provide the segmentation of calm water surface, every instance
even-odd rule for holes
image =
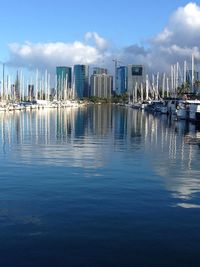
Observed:
[[[27,267],[31,266],[68,267],[136,266],[200,266],[200,147],[189,140],[200,137],[197,126],[180,121],[169,120],[168,116],[155,116],[130,109],[114,106],[98,105],[85,108],[56,110],[43,110],[28,112],[0,113],[0,267]]]

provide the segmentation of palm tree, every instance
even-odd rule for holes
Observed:
[[[194,85],[195,88],[198,87],[196,88],[200,87],[200,80],[195,80]]]
[[[186,84],[182,83],[182,85],[177,88],[177,92],[179,96],[180,95],[186,94],[190,92],[190,86],[188,82],[184,83]]]

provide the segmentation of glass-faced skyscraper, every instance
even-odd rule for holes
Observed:
[[[89,66],[85,65],[74,65],[74,85],[75,93],[76,97],[80,98],[84,97],[88,97],[90,95],[89,90]]]
[[[70,67],[63,66],[59,66],[57,67],[56,67],[57,85],[57,96],[59,99],[64,98],[64,95],[66,95],[68,91],[72,88],[72,68]]]
[[[66,81],[67,85],[67,88],[71,88],[72,86],[72,68],[70,67],[63,66],[60,66],[56,67],[57,83],[61,85],[64,82],[62,81]]]
[[[128,68],[125,66],[121,66],[117,68],[117,81],[116,92],[119,96],[120,95],[124,93],[127,92],[128,74]]]

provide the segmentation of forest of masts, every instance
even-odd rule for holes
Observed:
[[[197,73],[195,66],[194,59],[194,55],[192,55],[192,63],[189,69],[186,61],[184,61],[183,68],[178,62],[171,66],[169,74],[164,73],[160,74],[158,71],[156,74],[146,75],[146,80],[140,83],[136,82],[132,91],[133,92],[129,92],[129,98],[134,102],[135,102],[153,99],[156,100],[163,99],[167,97],[179,97],[185,94],[191,93],[195,94],[197,90],[200,86],[200,81],[195,79],[195,73]]]
[[[53,99],[60,100],[74,99],[75,97],[72,88],[68,88],[67,83],[67,77],[62,77],[59,79],[57,79],[57,76],[51,77],[51,74],[46,70],[44,74],[41,74],[37,69],[34,75],[29,79],[25,79],[25,76],[22,70],[17,71],[16,77],[9,75],[4,74],[5,70],[3,65],[3,76],[0,82],[0,97],[1,101],[10,101],[15,102],[24,101],[43,100],[52,101]]]
[[[10,102],[46,100],[49,101],[55,100],[60,101],[65,101],[69,99],[76,99],[74,84],[74,81],[69,89],[67,77],[61,77],[59,80],[56,75],[52,76],[47,70],[42,74],[36,69],[34,76],[29,79],[25,80],[25,76],[22,70],[17,71],[16,77],[12,77],[11,75],[5,75],[5,67],[3,63],[3,73],[2,78],[0,81],[0,100]],[[135,82],[134,87],[127,93],[134,103],[135,102],[153,99],[157,100],[166,97],[177,97],[179,93],[194,93],[196,84],[200,82],[195,80],[195,73],[194,56],[192,56],[192,65],[189,69],[185,60],[182,68],[178,62],[174,65],[172,65],[169,74],[163,73],[147,74],[142,83]],[[189,79],[190,83],[187,83]]]

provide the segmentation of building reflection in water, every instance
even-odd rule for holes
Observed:
[[[42,158],[42,164],[69,166],[97,169],[105,166],[110,154],[105,152],[108,150],[112,152],[119,151],[137,153],[139,150],[143,155],[147,155],[150,163],[152,167],[161,178],[167,189],[172,193],[173,197],[182,200],[179,205],[183,207],[192,207],[196,204],[187,202],[196,194],[200,192],[200,174],[198,166],[200,150],[198,145],[191,144],[187,142],[187,137],[200,138],[200,129],[196,126],[190,123],[183,121],[177,121],[164,115],[155,116],[151,114],[122,107],[109,105],[93,105],[93,106],[74,109],[42,110],[34,111],[7,113],[0,113],[0,121],[1,155],[7,154],[25,163],[31,163],[33,159],[38,161]]]

